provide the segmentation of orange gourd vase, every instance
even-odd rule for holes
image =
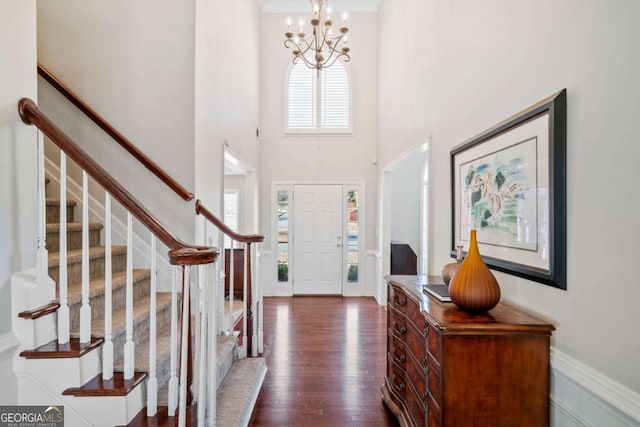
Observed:
[[[449,287],[449,292],[452,300],[457,306],[463,310],[473,312],[482,312],[487,311],[496,306],[500,299],[500,289],[494,276],[482,259],[480,255],[476,238],[476,230],[471,230],[469,247],[467,255],[456,273],[451,280]]]

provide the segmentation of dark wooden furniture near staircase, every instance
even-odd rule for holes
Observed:
[[[234,268],[233,270],[234,298],[241,300],[243,299],[244,267],[244,250],[240,249],[233,250],[233,264]],[[231,272],[231,249],[224,249],[225,263],[225,272]],[[225,274],[225,299],[230,295],[230,279],[231,273]],[[247,297],[250,302],[251,299],[251,290],[249,286],[247,290]]]
[[[473,315],[460,310],[452,303],[443,303],[423,292],[422,288],[426,281],[425,276],[388,276],[387,375],[382,390],[382,398],[403,426],[492,426],[548,426],[550,403],[550,336],[555,327],[502,303],[487,313]]]
[[[390,259],[391,257],[390,273],[393,275],[417,275],[417,256],[408,243],[395,242],[391,242]]]

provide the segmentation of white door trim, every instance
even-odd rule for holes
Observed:
[[[342,296],[364,296],[365,280],[375,280],[366,273],[366,263],[365,252],[366,242],[365,238],[366,230],[366,186],[363,180],[336,181],[332,180],[324,181],[306,181],[276,180],[271,182],[270,207],[270,225],[271,235],[269,240],[270,250],[264,251],[269,255],[268,266],[264,271],[271,277],[264,277],[263,282],[273,283],[272,290],[269,294],[275,296],[293,296],[293,285],[292,280],[295,270],[294,259],[290,259],[288,272],[289,282],[278,282],[277,278],[278,238],[277,219],[275,215],[277,208],[277,191],[287,189],[291,198],[294,185],[343,185],[343,212],[346,212],[346,195],[348,190],[357,189],[360,193],[360,203],[361,207],[359,221],[359,271],[358,282],[347,283],[347,268],[343,269]],[[290,243],[293,236],[292,218],[294,214],[292,201],[289,200],[289,235]],[[343,220],[343,242],[347,237],[346,216]],[[347,255],[347,249],[343,244],[343,263],[346,263]],[[292,245],[288,256],[292,256]]]

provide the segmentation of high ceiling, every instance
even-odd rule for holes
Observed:
[[[260,0],[261,7],[263,12],[271,13],[282,12],[306,12],[311,10],[310,1],[308,0]],[[340,11],[356,12],[363,11],[377,11],[380,1],[381,0],[330,0],[330,4],[333,10]]]

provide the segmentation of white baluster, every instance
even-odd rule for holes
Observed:
[[[46,206],[44,157],[44,134],[38,130],[37,133],[37,187],[38,209],[38,225],[37,248],[37,278],[40,285],[44,285],[49,283],[48,268],[48,253],[46,247]]]
[[[187,399],[187,371],[188,345],[188,340],[192,338],[189,335],[189,326],[190,282],[190,268],[184,265],[183,270],[182,316],[181,329],[181,344],[180,369],[179,392],[179,405],[178,410],[179,414],[178,423],[178,427],[183,427],[186,425]]]
[[[216,370],[217,338],[217,318],[213,312],[209,315],[208,342],[208,378],[207,383],[208,387],[207,412],[207,425],[211,427],[216,425],[216,411],[217,385]],[[216,273],[216,264],[208,264],[208,273],[207,287],[215,291],[210,292],[209,299],[210,297],[209,306],[212,311],[218,306],[217,302],[218,298],[217,291],[219,289],[216,282],[219,276]]]
[[[89,227],[88,206],[89,202],[88,197],[88,174],[83,170],[83,195],[82,218],[82,305],[80,311],[80,343],[88,343],[91,339],[91,308],[89,302],[89,283],[90,279],[89,268]]]
[[[254,251],[249,250],[249,254],[248,256],[251,267],[251,294],[252,296],[251,301],[252,323],[252,357],[257,357],[259,349],[258,346],[259,339],[258,338],[258,307],[261,296],[256,283],[254,272],[256,268],[255,261],[255,254],[257,251],[257,247],[254,247]]]
[[[197,406],[198,412],[198,426],[201,427],[205,425],[206,417],[206,380],[207,356],[206,352],[207,332],[208,298],[208,294],[210,290],[207,285],[208,265],[201,265],[199,268],[198,280],[199,284],[198,288],[202,294],[201,299],[202,303],[200,316],[200,332],[199,340],[200,344],[198,356],[198,375],[196,375],[198,387],[197,400],[202,403]]]
[[[151,233],[151,270],[150,293],[150,323],[149,332],[150,336],[149,341],[149,378],[147,382],[147,416],[151,417],[155,415],[157,411],[157,397],[158,385],[156,367],[156,294],[157,287],[156,274],[156,237]]]
[[[230,239],[230,257],[229,266],[230,264],[228,275],[229,273],[229,314],[227,317],[227,321],[229,322],[228,329],[229,333],[233,335],[234,329],[233,313],[234,297],[235,286],[234,279],[235,274],[234,257],[235,241],[232,239]]]
[[[252,282],[255,283],[255,287],[257,290],[259,307],[258,305],[258,313],[254,314],[254,317],[257,317],[258,321],[258,352],[263,355],[264,351],[264,342],[263,325],[264,321],[263,290],[259,278],[260,259],[261,255],[258,251],[258,248],[256,248],[255,255],[255,264],[252,264]]]
[[[130,212],[127,213],[127,236],[126,269],[126,339],[124,347],[124,379],[132,379],[134,375],[134,355],[135,345],[133,341],[133,264],[133,243],[132,220],[132,216]]]
[[[109,193],[105,191],[105,226],[104,230],[105,248],[105,300],[104,304],[105,316],[105,332],[104,343],[102,348],[103,360],[103,379],[107,380],[113,378],[113,364],[114,350],[112,338],[112,269],[111,224],[111,197]]]
[[[201,341],[200,332],[201,325],[200,312],[200,279],[198,276],[198,279],[194,285],[192,290],[193,308],[194,312],[192,313],[192,317],[195,317],[195,322],[194,345],[193,350],[194,360],[192,365],[193,369],[193,382],[192,387],[194,400],[198,400],[199,383],[198,385],[199,377],[199,371],[200,360],[199,358]]]
[[[68,294],[67,287],[68,283],[67,270],[67,231],[66,186],[66,154],[60,150],[60,205],[59,250],[59,280],[58,282],[60,307],[58,311],[58,343],[63,344],[68,343],[70,339],[70,315],[68,303]]]
[[[248,338],[247,332],[248,322],[247,316],[248,284],[248,264],[250,260],[247,258],[249,245],[246,242],[244,245],[244,253],[243,257],[244,261],[243,270],[243,304],[242,308],[243,314],[243,332],[242,349],[242,353],[244,357],[248,356],[247,352]],[[254,297],[252,292],[252,301]]]
[[[214,271],[216,275],[215,280],[215,285],[216,317],[217,315],[216,324],[217,329],[216,334],[224,334],[226,329],[225,328],[226,323],[224,314],[225,308],[225,278],[227,273],[225,269],[226,265],[225,257],[226,255],[223,236],[222,232],[219,232],[219,241],[223,244],[221,251],[222,257],[222,262],[216,262]],[[213,237],[209,237],[207,246],[211,247],[215,246]]]
[[[168,385],[168,412],[169,416],[173,417],[177,408],[178,398],[177,360],[177,350],[178,346],[177,329],[177,312],[178,308],[177,293],[177,288],[178,278],[180,270],[179,267],[175,267],[172,279],[172,292],[171,315],[170,356],[170,377]]]

